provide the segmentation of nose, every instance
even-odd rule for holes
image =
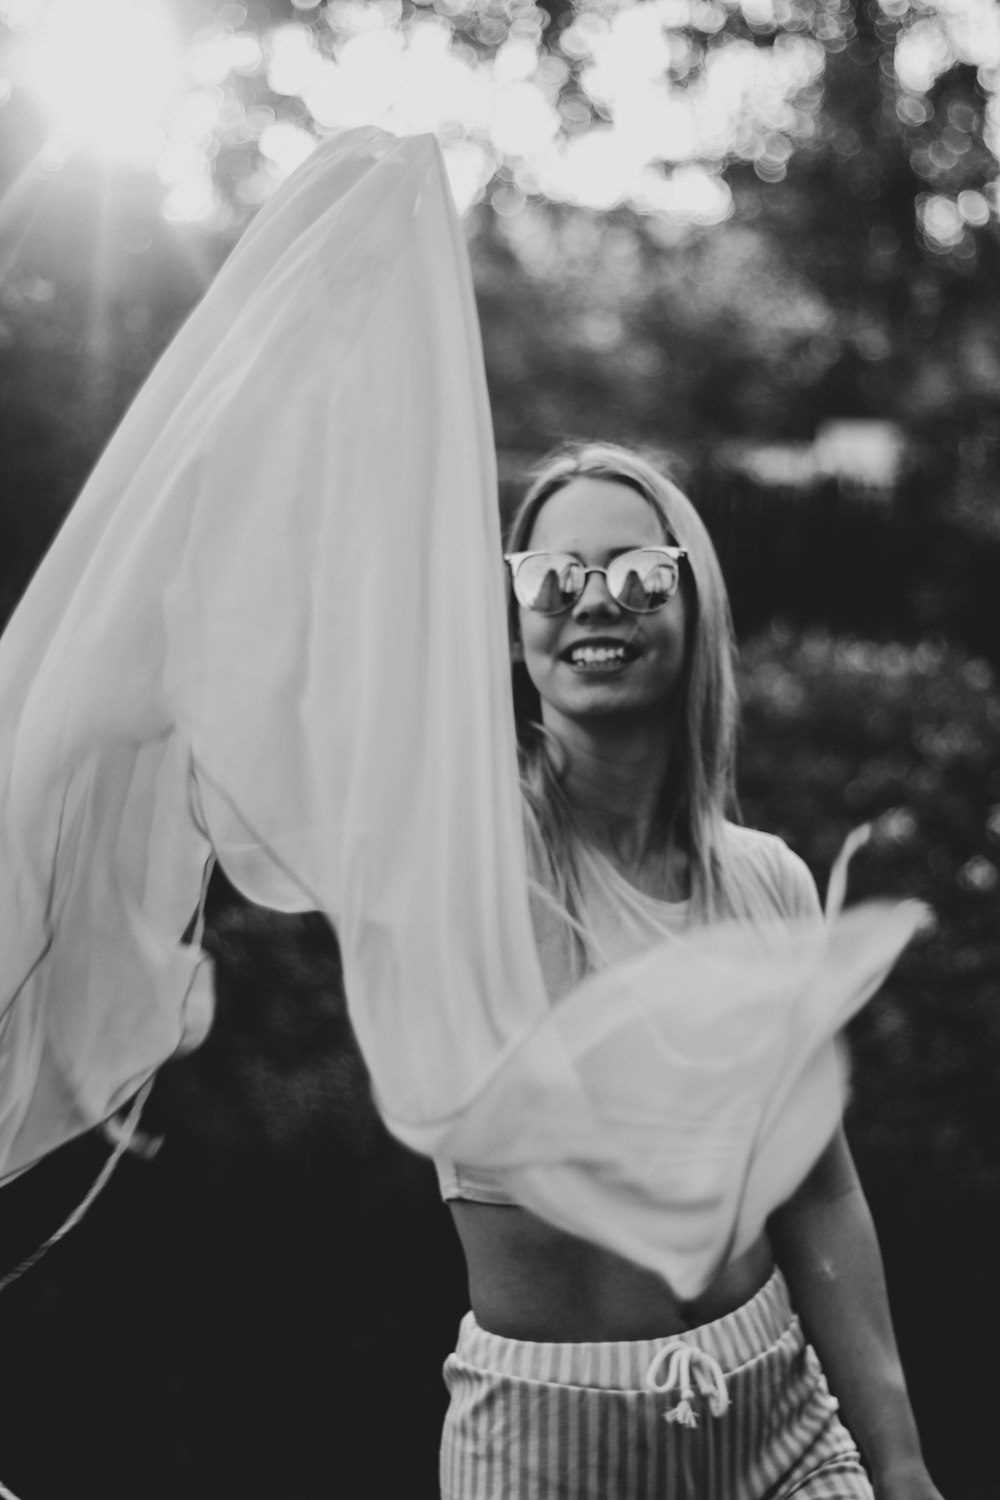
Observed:
[[[573,618],[581,623],[587,623],[595,619],[618,619],[621,614],[621,607],[608,591],[604,570],[595,568],[588,571],[583,591],[573,609]]]

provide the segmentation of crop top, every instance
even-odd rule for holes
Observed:
[[[655,898],[634,887],[602,853],[587,844],[576,847],[583,918],[591,943],[609,966],[671,937],[682,943],[690,915],[690,901],[671,902]],[[774,835],[726,823],[727,859],[746,861],[745,873],[764,907],[786,917],[819,916],[819,904],[815,885],[805,863]],[[534,934],[543,980],[550,1002],[556,1002],[583,978],[575,958],[571,927],[545,900],[532,892],[529,897]],[[501,1173],[435,1159],[442,1198],[502,1205],[515,1204]],[[545,889],[551,888],[548,857],[528,817],[525,830],[529,878]]]

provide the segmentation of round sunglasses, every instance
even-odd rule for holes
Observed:
[[[609,595],[623,608],[633,613],[648,613],[663,607],[677,593],[680,577],[680,563],[687,555],[686,550],[675,546],[649,546],[618,554],[606,567],[588,566],[570,552],[530,551],[506,554],[504,560],[509,566],[514,597],[521,606],[546,615],[555,615],[570,609],[583,594],[590,573],[603,574]]]

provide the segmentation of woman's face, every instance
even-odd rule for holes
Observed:
[[[683,587],[661,609],[642,615],[626,610],[609,594],[602,574],[590,573],[580,600],[563,614],[548,616],[519,606],[519,638],[512,647],[515,660],[522,660],[542,700],[543,722],[554,729],[560,717],[581,721],[614,717],[662,721],[683,674],[686,642],[686,610]],[[578,476],[552,495],[541,508],[523,549],[571,552],[588,566],[606,567],[616,554],[640,547],[665,545],[666,539],[658,513],[636,490],[615,480]],[[606,657],[590,648],[624,646],[624,656]]]

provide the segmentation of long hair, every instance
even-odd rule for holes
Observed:
[[[528,550],[535,522],[546,500],[578,476],[622,483],[640,494],[660,518],[666,541],[688,551],[681,582],[687,610],[686,655],[680,682],[666,776],[657,813],[663,832],[686,850],[689,859],[692,919],[737,914],[748,905],[721,856],[725,818],[736,818],[735,773],[737,701],[734,677],[734,639],[727,593],[714,547],[702,520],[681,490],[643,456],[611,443],[589,443],[563,448],[540,463],[508,529],[508,551]],[[575,834],[573,814],[562,787],[564,768],[560,747],[542,725],[540,700],[523,663],[513,662],[512,685],[519,746],[522,791],[528,817],[533,820],[547,854],[554,891],[579,937],[579,879],[573,849]],[[509,607],[512,640],[518,629],[517,606],[511,594]]]

